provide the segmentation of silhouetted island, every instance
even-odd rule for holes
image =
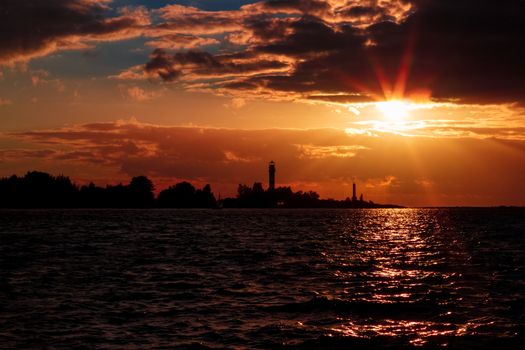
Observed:
[[[251,187],[241,184],[235,198],[216,199],[209,184],[205,185],[202,189],[198,189],[188,182],[180,182],[161,191],[155,196],[155,187],[152,181],[144,176],[137,176],[132,178],[129,184],[108,185],[104,187],[100,187],[91,182],[87,185],[79,186],[72,182],[69,177],[61,175],[53,176],[45,172],[29,171],[23,178],[16,175],[0,179],[0,208],[7,208],[397,208],[401,206],[377,204],[371,201],[364,201],[362,195],[358,200],[355,193],[355,183],[353,189],[353,197],[345,200],[321,199],[317,193],[312,191],[305,192],[301,191],[295,192],[289,187],[275,187],[275,163],[271,161],[269,169],[269,187],[265,190],[262,184],[257,182]]]

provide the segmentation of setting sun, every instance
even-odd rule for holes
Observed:
[[[409,113],[410,107],[409,103],[404,101],[396,100],[391,100],[389,101],[377,102],[376,107],[383,115],[386,119],[394,121],[400,121],[407,117]]]

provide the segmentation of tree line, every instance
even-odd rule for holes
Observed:
[[[132,178],[129,184],[108,185],[104,187],[97,186],[92,182],[87,185],[79,186],[75,184],[66,176],[53,176],[47,173],[32,170],[22,177],[14,175],[10,177],[0,179],[0,207],[7,208],[151,208],[155,207],[164,208],[212,208],[217,206],[217,202],[209,184],[198,190],[188,182],[182,182],[161,191],[156,198],[154,192],[155,188],[153,182],[145,176],[137,176]]]
[[[180,182],[161,191],[155,196],[155,187],[152,181],[145,176],[137,176],[132,178],[129,184],[108,185],[104,187],[97,186],[92,182],[87,185],[79,186],[72,182],[70,178],[62,175],[54,176],[44,172],[31,171],[20,177],[16,175],[0,179],[0,208],[7,208],[222,208],[272,208],[276,207],[289,208],[358,208],[399,207],[394,205],[383,205],[361,200],[345,200],[323,199],[316,192],[310,191],[306,192],[300,191],[295,192],[289,187],[278,187],[274,189],[264,189],[263,185],[257,182],[251,187],[239,184],[236,197],[217,200],[209,184],[200,189],[196,188],[189,182]]]

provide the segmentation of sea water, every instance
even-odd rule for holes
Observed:
[[[456,209],[241,210],[0,210],[0,348],[105,349],[187,348],[196,349],[289,349],[476,348],[521,349],[525,337],[525,209],[514,208]]]

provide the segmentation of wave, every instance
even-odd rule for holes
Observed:
[[[358,300],[344,300],[336,298],[330,298],[323,296],[316,296],[307,301],[301,302],[296,302],[278,305],[266,306],[264,309],[270,312],[295,313],[330,312],[340,314],[345,314],[349,313],[370,316],[380,316],[392,318],[406,318],[415,317],[420,318],[426,315],[430,316],[445,310],[443,306],[432,300],[428,300],[408,302],[374,302]]]

